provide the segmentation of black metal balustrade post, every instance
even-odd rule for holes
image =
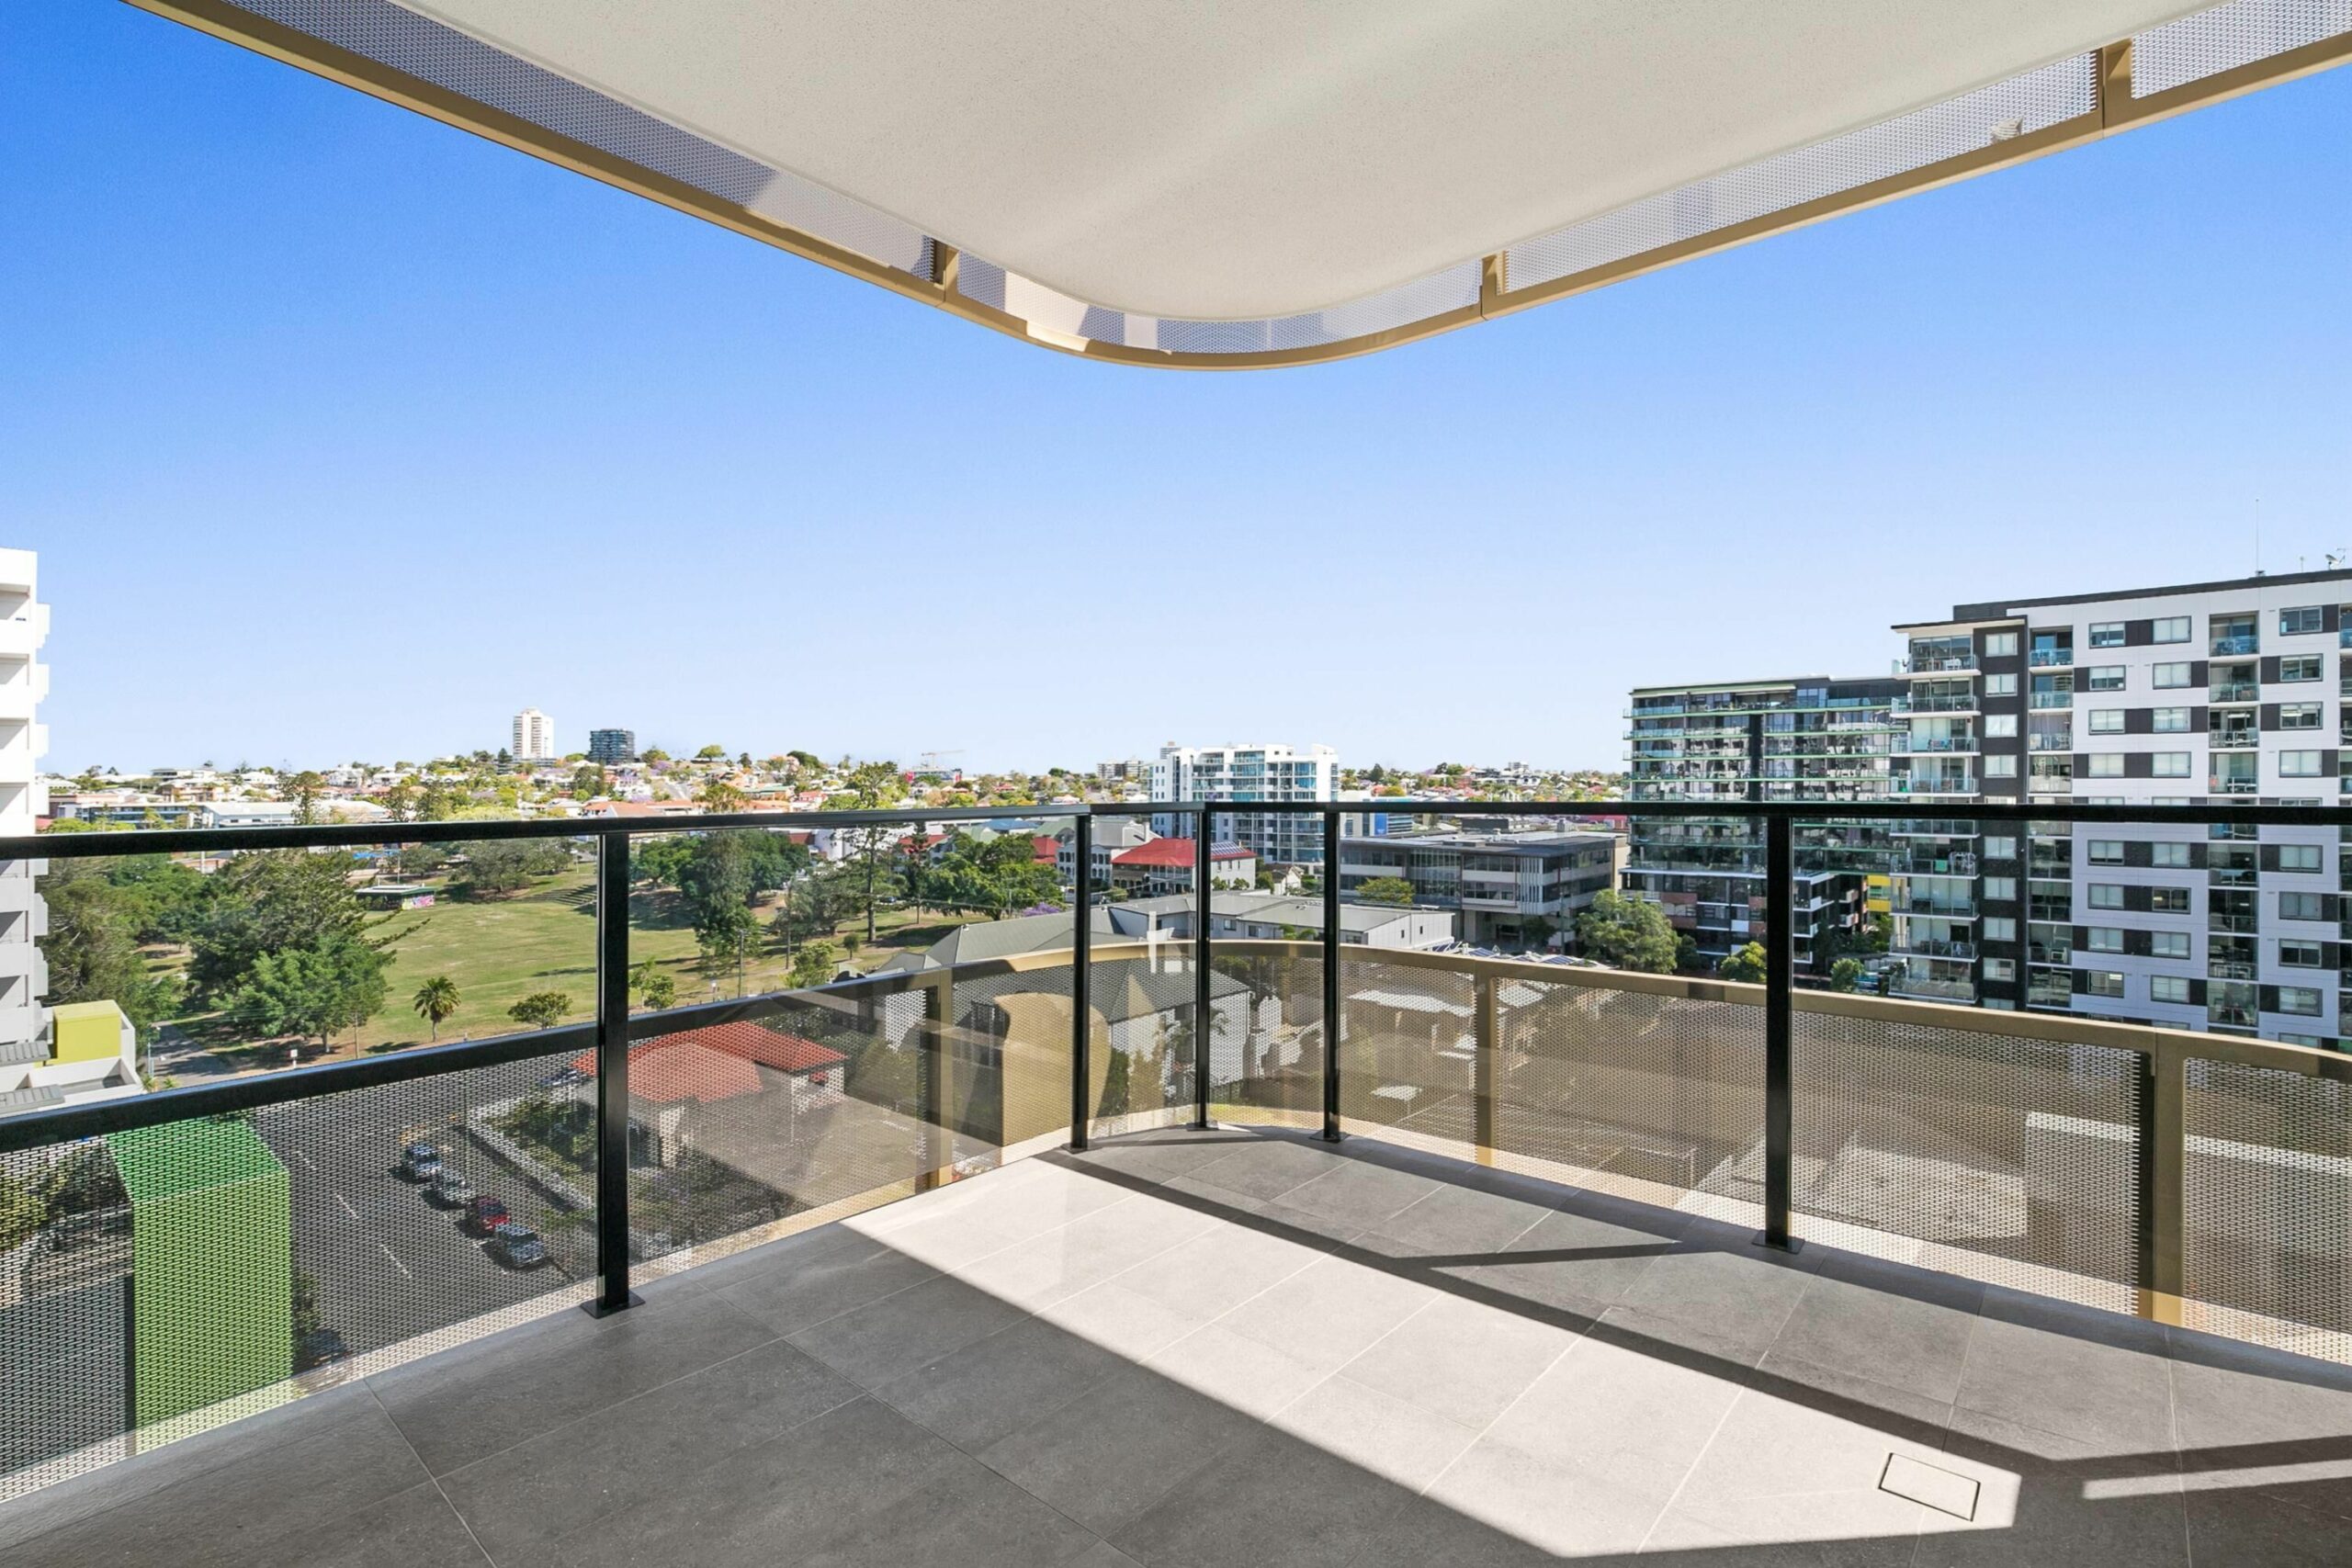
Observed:
[[[1767,818],[1767,875],[1764,1228],[1756,1239],[1758,1244],[1794,1253],[1803,1245],[1790,1235],[1792,1180],[1792,1008],[1793,914],[1792,823],[1787,815],[1775,814]]]
[[[1091,1043],[1091,937],[1092,837],[1091,817],[1081,812],[1074,820],[1075,872],[1074,875],[1071,1049],[1072,1129],[1069,1146],[1074,1152],[1087,1149],[1091,1111],[1089,1054]]]
[[[1340,813],[1335,807],[1324,813],[1323,897],[1324,927],[1322,939],[1325,1062],[1324,1066],[1322,1137],[1332,1144],[1340,1141],[1340,1053],[1341,1017],[1340,963]]]
[[[630,1291],[628,1033],[629,1030],[629,946],[628,910],[631,840],[628,832],[616,830],[599,836],[594,904],[597,949],[596,1061],[597,1175],[596,1236],[600,1288],[587,1310],[600,1317],[639,1303]]]
[[[1215,1022],[1211,985],[1212,856],[1212,817],[1204,803],[1195,814],[1195,926],[1193,961],[1195,979],[1193,1045],[1193,1129],[1205,1130],[1209,1125],[1210,1038]]]

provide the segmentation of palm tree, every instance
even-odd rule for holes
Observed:
[[[434,1039],[437,1041],[437,1025],[454,1014],[460,1003],[459,994],[452,979],[444,974],[424,980],[413,997],[413,1010],[427,1021]]]

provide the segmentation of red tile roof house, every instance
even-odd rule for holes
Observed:
[[[1118,853],[1110,861],[1113,886],[1123,892],[1139,891],[1148,896],[1192,891],[1196,851],[1194,840],[1180,838],[1157,838]],[[1238,882],[1245,886],[1254,885],[1258,863],[1253,852],[1237,845],[1211,845],[1211,877],[1213,883]]]
[[[692,1124],[696,1112],[714,1105],[770,1095],[789,1096],[788,1104],[771,1107],[780,1120],[826,1109],[841,1101],[845,1056],[829,1047],[755,1023],[739,1021],[663,1034],[631,1045],[628,1055],[633,1152],[638,1158],[666,1166],[675,1163],[680,1153],[693,1144]],[[571,1066],[593,1080],[596,1068],[594,1052],[576,1055]]]

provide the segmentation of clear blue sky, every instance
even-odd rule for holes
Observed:
[[[1953,601],[2194,580],[2250,570],[2255,496],[2273,570],[2352,540],[2352,69],[1419,345],[1332,367],[1251,375],[1185,375],[1091,365],[1027,347],[114,4],[0,7],[0,543],[38,548],[53,615],[52,765],[388,759],[501,743],[516,707],[548,710],[568,747],[608,723],[667,745],[897,755],[959,748],[967,765],[1082,763],[1179,739],[1327,740],[1357,763],[1468,759],[1617,766],[1625,688],[1647,681],[1883,670],[1894,621],[1940,615]]]

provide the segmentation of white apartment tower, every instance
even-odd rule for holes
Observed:
[[[1155,800],[1327,801],[1336,799],[1340,769],[1335,750],[1328,746],[1236,745],[1193,748],[1164,744],[1150,769],[1150,794]],[[1238,812],[1213,817],[1213,839],[1238,843],[1269,863],[1318,865],[1323,858],[1323,821],[1317,815]],[[1155,829],[1164,833],[1191,831],[1191,825],[1170,817],[1155,820]]]
[[[548,716],[535,708],[525,708],[514,717],[511,752],[517,761],[549,761],[557,757],[553,722]]]
[[[46,787],[40,778],[40,761],[47,750],[46,728],[37,721],[38,704],[47,693],[48,671],[38,656],[47,635],[49,612],[37,594],[37,555],[28,549],[0,549],[0,836],[30,835],[47,810]],[[37,891],[36,878],[47,868],[41,862],[0,862],[0,1066],[45,1058],[43,997],[48,980],[46,962],[36,942],[47,930],[47,909]]]

